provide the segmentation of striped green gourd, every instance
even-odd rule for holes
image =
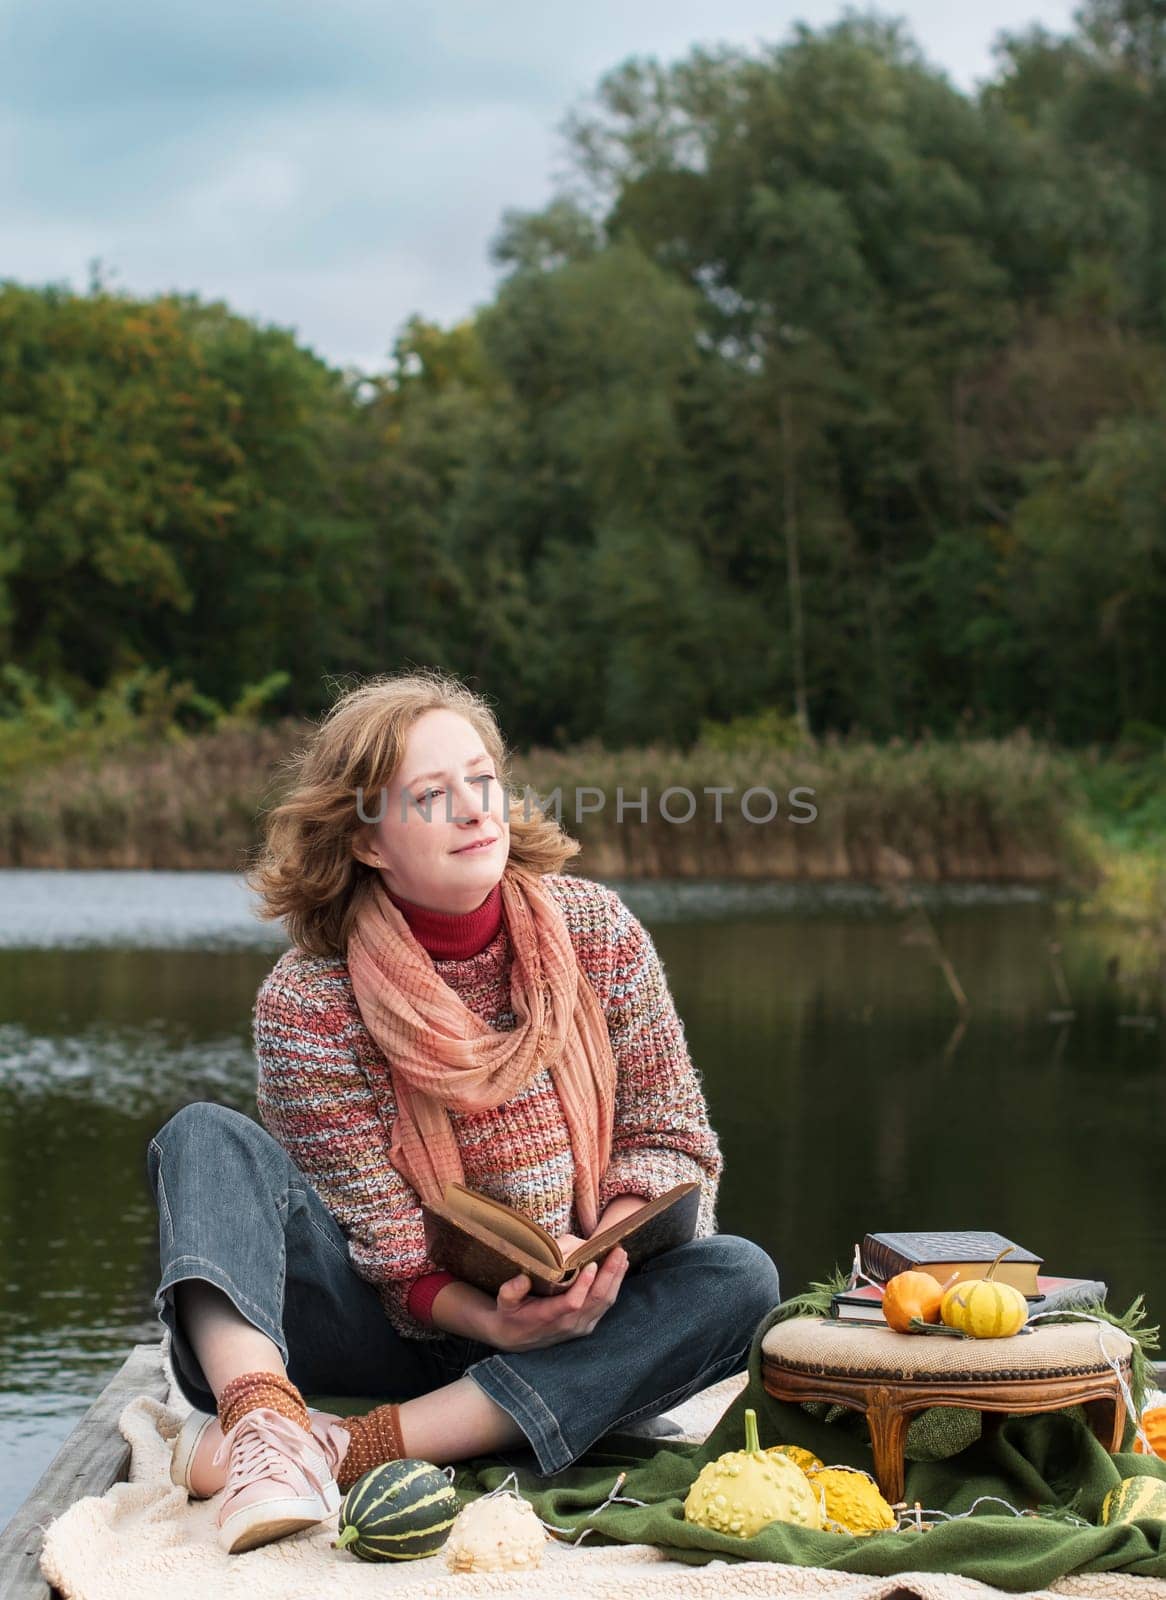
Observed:
[[[1147,1474],[1125,1478],[1105,1496],[1101,1510],[1102,1524],[1125,1523],[1143,1519],[1166,1520],[1166,1481]]]
[[[429,1462],[408,1458],[376,1466],[351,1485],[339,1512],[339,1536],[333,1547],[350,1549],[360,1559],[372,1562],[410,1560],[431,1555],[443,1545],[460,1507],[456,1493],[443,1472]]]
[[[1028,1315],[1028,1302],[1016,1287],[985,1278],[960,1281],[943,1295],[940,1310],[941,1322],[947,1327],[976,1338],[1012,1337],[1025,1325]]]

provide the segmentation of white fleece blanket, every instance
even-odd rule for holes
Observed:
[[[531,1573],[452,1575],[440,1555],[406,1564],[369,1564],[331,1547],[336,1531],[333,1521],[241,1555],[228,1556],[217,1546],[215,1522],[218,1499],[194,1503],[169,1480],[171,1444],[189,1407],[172,1383],[166,1405],[144,1395],[127,1404],[118,1423],[132,1450],[129,1482],[113,1486],[104,1496],[81,1499],[48,1527],[41,1558],[43,1575],[69,1600],[325,1600],[451,1600],[492,1595],[531,1600],[562,1596],[575,1600],[718,1600],[726,1596],[831,1596],[831,1600],[873,1600],[913,1594],[924,1600],[1000,1600],[1000,1590],[956,1576],[908,1573],[882,1579],[769,1563],[715,1563],[690,1567],[649,1546],[567,1546],[548,1539],[541,1568]],[[1090,1575],[1062,1580],[1038,1595],[1092,1596],[1100,1600],[1166,1600],[1166,1582],[1120,1574]],[[745,1382],[743,1375],[714,1386],[672,1414],[685,1436],[703,1438]]]

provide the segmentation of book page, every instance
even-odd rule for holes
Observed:
[[[676,1186],[655,1200],[644,1204],[640,1209],[577,1247],[566,1261],[567,1267],[578,1270],[591,1261],[600,1259],[617,1244],[623,1244],[633,1260],[638,1256],[637,1245],[642,1242],[647,1255],[652,1254],[694,1236],[699,1201],[699,1183],[688,1182]]]
[[[445,1208],[454,1217],[469,1220],[555,1272],[563,1267],[561,1252],[553,1237],[539,1225],[506,1205],[457,1184],[448,1184],[444,1194]]]

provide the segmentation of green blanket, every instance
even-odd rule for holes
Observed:
[[[941,1522],[928,1531],[888,1533],[862,1538],[806,1531],[774,1522],[748,1541],[714,1533],[683,1520],[683,1499],[703,1464],[744,1444],[744,1409],[756,1409],[762,1446],[783,1442],[804,1445],[829,1463],[872,1467],[866,1425],[841,1425],[767,1396],[760,1380],[760,1341],[766,1330],[789,1310],[780,1306],[760,1325],[751,1350],[748,1386],[703,1445],[664,1445],[652,1440],[610,1438],[578,1465],[548,1479],[520,1472],[517,1487],[546,1523],[573,1531],[593,1528],[587,1543],[602,1540],[663,1546],[676,1559],[699,1565],[714,1559],[761,1559],[880,1576],[909,1571],[943,1571],[971,1577],[1013,1592],[1040,1588],[1069,1573],[1118,1570],[1166,1579],[1166,1524],[1154,1521],[1106,1527],[1073,1525],[1065,1513],[1094,1522],[1106,1491],[1124,1477],[1144,1472],[1166,1479],[1166,1463],[1130,1453],[1110,1457],[1079,1418],[1070,1412],[1010,1418],[990,1437],[982,1437],[948,1459],[908,1461],[905,1498],[930,1510],[963,1513],[981,1496],[998,1496],[1020,1511],[1042,1510],[1042,1516],[1016,1516],[1001,1506],[984,1505],[963,1521]],[[465,1466],[454,1481],[471,1495],[498,1487],[508,1476],[507,1468],[482,1461]],[[621,1471],[627,1475],[618,1493],[645,1506],[611,1504],[597,1514]]]

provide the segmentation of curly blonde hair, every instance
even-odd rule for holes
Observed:
[[[486,699],[455,678],[431,668],[407,675],[373,677],[342,694],[322,720],[305,746],[292,755],[282,769],[291,777],[290,791],[266,816],[263,843],[247,879],[260,901],[258,916],[268,920],[283,919],[292,943],[311,954],[344,957],[359,899],[376,878],[376,869],[357,860],[351,847],[368,825],[358,814],[357,795],[375,796],[390,785],[402,759],[409,728],[423,713],[437,708],[456,712],[473,725],[497,765],[498,780],[511,798],[509,863],[539,874],[558,872],[582,847],[552,818],[511,789],[509,754],[492,708]]]

